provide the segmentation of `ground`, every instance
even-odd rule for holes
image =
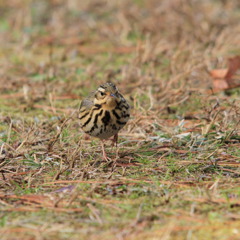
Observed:
[[[240,190],[239,186],[240,138],[239,118],[240,108],[239,88],[215,91],[210,72],[214,69],[228,68],[228,59],[240,54],[240,37],[239,30],[240,8],[239,1],[148,0],[120,1],[94,0],[85,1],[69,0],[8,0],[0,3],[0,176],[0,231],[2,240],[19,239],[84,239],[109,239],[130,240],[175,239],[234,240],[240,239]],[[113,162],[102,162],[100,140],[86,136],[81,130],[77,115],[81,100],[99,85],[108,81],[114,82],[131,105],[131,119],[120,133],[118,148],[113,147],[107,143],[106,149]]]

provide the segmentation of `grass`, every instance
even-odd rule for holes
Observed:
[[[0,4],[0,175],[0,231],[2,240],[19,239],[117,239],[121,240],[184,239],[192,240],[199,239],[239,239],[240,173],[239,89],[233,89],[212,94],[212,81],[209,70],[227,67],[227,58],[240,53],[238,31],[240,8],[238,1],[199,1],[194,3],[175,0],[171,1],[104,1],[100,0],[82,1],[10,1]],[[77,117],[77,111],[81,100],[102,83],[113,80],[132,106],[130,121],[120,133],[119,146],[115,148],[107,147],[108,154],[114,161],[110,163],[102,162],[99,140],[85,136],[81,130]]]

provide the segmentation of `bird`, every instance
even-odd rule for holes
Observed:
[[[83,131],[87,134],[91,136],[99,138],[101,140],[102,154],[104,160],[108,161],[111,158],[108,158],[104,147],[104,140],[111,138],[113,135],[113,145],[116,143],[117,146],[118,132],[125,126],[128,121],[130,117],[130,106],[126,100],[115,85],[114,83],[108,82],[99,86],[96,91],[92,92],[89,96],[82,100],[80,105],[78,117],[80,121],[80,126]]]

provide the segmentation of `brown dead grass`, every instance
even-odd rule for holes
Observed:
[[[105,1],[101,0],[81,1],[74,0],[68,1],[59,0],[25,1],[11,0],[0,4],[0,188],[0,231],[4,239],[164,239],[239,239],[239,164],[240,158],[239,143],[240,137],[239,119],[240,113],[239,88],[214,93],[210,70],[226,68],[228,58],[239,54],[240,33],[239,28],[240,6],[238,1],[185,1],[181,0],[165,1],[150,0],[146,1]],[[108,152],[114,161],[110,163],[102,162],[99,141],[83,135],[76,117],[80,100],[101,83],[113,80],[132,106],[131,120],[121,133],[119,146],[116,150],[109,147]]]

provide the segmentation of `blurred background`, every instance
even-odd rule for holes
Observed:
[[[122,1],[92,0],[81,1],[73,0],[1,0],[0,5],[0,90],[2,94],[10,92],[21,94],[29,94],[33,101],[39,101],[44,98],[46,93],[51,92],[59,96],[66,95],[70,98],[86,95],[85,89],[93,89],[100,83],[111,80],[121,85],[125,93],[135,92],[143,94],[149,87],[153,87],[153,93],[158,93],[156,99],[163,103],[171,103],[185,97],[188,92],[211,87],[211,81],[208,70],[226,66],[226,57],[240,53],[240,29],[239,25],[240,13],[240,1],[210,0],[175,0],[167,1],[147,0]],[[169,93],[174,89],[178,89],[178,94],[174,92],[169,100]]]

